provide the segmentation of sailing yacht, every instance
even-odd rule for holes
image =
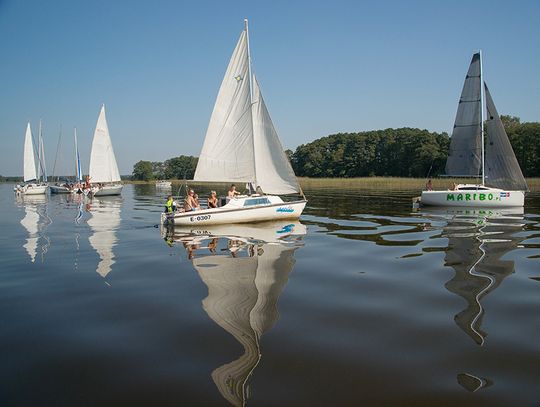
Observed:
[[[65,183],[61,184],[59,183],[49,186],[51,193],[59,194],[78,193],[83,192],[80,186],[82,182],[82,173],[79,154],[77,140],[77,135],[76,128],[74,128],[75,155],[75,166],[76,164],[75,173],[75,184]],[[78,184],[79,186],[75,185]]]
[[[524,197],[528,187],[523,175],[487,86],[483,79],[481,51],[473,55],[465,81],[458,106],[446,167],[446,175],[457,177],[482,178],[480,184],[458,184],[453,190],[439,191],[422,191],[421,203],[425,205],[471,207],[519,207],[524,205]],[[488,127],[484,130],[484,121]],[[487,110],[487,117],[483,117]]]
[[[91,194],[94,196],[120,195],[123,187],[120,176],[109,132],[105,111],[104,103],[101,108],[93,138],[91,153],[90,157],[89,174],[91,186]]]
[[[189,212],[177,212],[169,214],[162,214],[161,222],[179,225],[195,225],[255,222],[269,220],[289,219],[299,218],[306,204],[306,199],[284,202],[279,196],[271,194],[302,194],[301,189],[274,127],[260,90],[256,77],[252,74],[249,44],[248,23],[245,19],[245,26],[234,50],[221,85],[210,121],[194,177],[194,181],[204,182],[225,183],[236,182],[249,184],[250,195],[241,195],[229,200],[221,207]]]
[[[34,195],[45,194],[48,188],[45,167],[44,151],[41,126],[41,120],[38,143],[38,168],[36,172],[36,164],[34,152],[34,146],[31,128],[28,122],[25,135],[23,165],[23,175],[24,185],[17,185],[14,189],[17,194],[22,195]]]

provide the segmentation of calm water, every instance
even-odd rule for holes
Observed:
[[[161,230],[157,226],[165,195],[148,185],[126,186],[122,197],[79,202],[74,198],[61,196],[14,198],[11,185],[0,185],[1,219],[2,228],[0,290],[1,330],[0,405],[93,406],[97,405],[227,406],[438,405],[538,405],[540,398],[540,194],[528,196],[524,214],[498,211],[481,212],[411,211],[410,200],[418,191],[387,191],[383,192],[307,190],[309,203],[301,222],[225,228],[207,227],[188,237],[185,230]]]

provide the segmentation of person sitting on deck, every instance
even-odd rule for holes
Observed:
[[[240,194],[237,190],[236,192],[236,188],[235,184],[232,184],[228,191],[227,198],[230,199],[237,197],[235,196]]]
[[[208,199],[208,208],[217,208],[218,201],[217,200],[216,191],[211,191],[210,197]]]
[[[430,178],[427,182],[426,186],[426,190],[428,191],[432,191],[433,189],[432,181]]]
[[[194,194],[193,197],[195,204],[195,209],[197,210],[201,210],[201,208],[199,200],[198,194]]]
[[[198,206],[196,200],[195,202],[194,194],[195,196],[194,190],[190,189],[184,201],[184,210],[187,212],[192,211],[196,211]]]

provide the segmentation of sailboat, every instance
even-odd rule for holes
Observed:
[[[36,172],[36,164],[34,150],[34,146],[31,128],[28,122],[25,135],[23,165],[23,176],[24,184],[15,186],[15,193],[22,195],[35,195],[44,194],[47,192],[48,186],[46,183],[46,175],[44,157],[44,151],[41,130],[41,121],[38,144],[38,169]],[[40,182],[40,178],[43,182]]]
[[[94,134],[90,158],[89,173],[91,188],[90,192],[95,196],[120,195],[122,190],[123,186],[120,182],[121,180],[110,136],[105,113],[105,105],[103,104],[98,118]]]
[[[75,155],[75,162],[76,166],[75,171],[75,181],[73,184],[69,183],[64,183],[62,184],[58,183],[54,185],[49,186],[52,193],[61,194],[74,193],[78,193],[82,192],[81,186],[82,182],[82,173],[79,154],[77,142],[77,135],[76,128],[74,128]]]
[[[302,193],[294,172],[286,156],[263,99],[256,77],[252,74],[249,41],[248,23],[245,19],[245,26],[234,50],[220,88],[210,121],[194,177],[194,181],[205,182],[236,182],[249,184],[250,195],[241,195],[229,200],[224,206],[192,212],[176,212],[169,214],[162,214],[162,223],[173,223],[177,225],[197,225],[253,222],[293,218],[299,218],[306,204],[306,199],[284,202],[279,196],[270,194],[295,194]]]
[[[481,51],[473,55],[461,94],[450,145],[450,150],[446,165],[446,175],[460,177],[481,178],[481,184],[460,184],[455,186],[453,190],[443,191],[422,191],[421,203],[425,205],[470,207],[518,207],[524,205],[524,197],[528,187],[523,175],[487,86],[483,79]],[[487,132],[483,130],[486,122]],[[487,110],[487,118],[483,117]]]

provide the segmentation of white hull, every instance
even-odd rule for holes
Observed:
[[[67,187],[58,185],[51,185],[49,186],[51,193],[56,194],[67,194],[71,193],[71,189]]]
[[[120,195],[122,191],[123,185],[115,184],[113,185],[106,185],[99,187],[93,187],[91,191],[92,195],[95,196],[105,196]]]
[[[157,187],[155,188],[171,188],[172,184],[170,181],[159,181],[161,182],[156,182],[155,186]]]
[[[48,185],[25,185],[21,186],[17,186],[14,191],[18,194],[23,195],[40,195],[45,194],[47,193]]]
[[[520,191],[507,191],[495,188],[482,187],[482,189],[464,189],[441,191],[422,191],[421,200],[421,205],[432,206],[455,207],[480,207],[489,208],[520,207],[524,206],[524,192]]]
[[[244,201],[252,197],[245,198],[232,200],[226,205],[222,207],[188,212],[177,212],[172,215],[162,214],[161,219],[162,223],[166,223],[185,226],[202,225],[230,224],[245,223],[289,219],[298,219],[302,213],[306,204],[306,200],[290,202],[284,202],[278,197],[269,197],[271,202],[268,204],[253,206],[241,206]]]

